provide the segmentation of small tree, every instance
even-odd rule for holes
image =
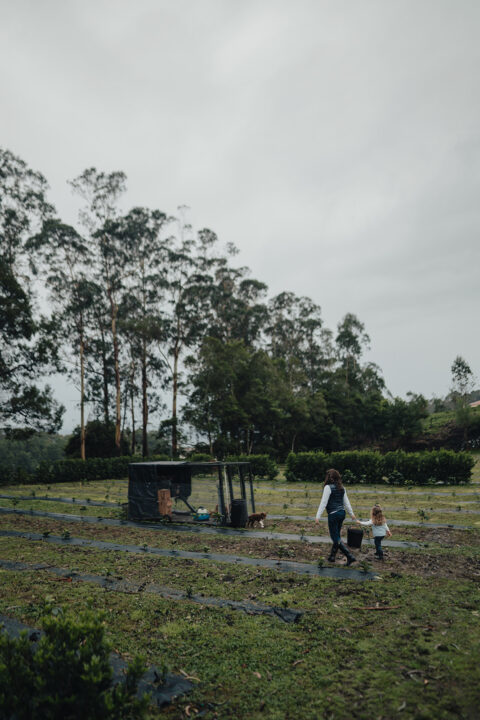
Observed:
[[[463,429],[465,443],[468,438],[468,430],[471,420],[471,409],[468,403],[468,397],[473,387],[473,374],[469,365],[461,356],[457,356],[451,366],[452,380],[452,392],[455,402],[455,409],[457,425]]]
[[[44,718],[48,720],[110,720],[144,718],[150,698],[137,699],[136,695],[138,682],[144,671],[143,661],[137,657],[129,664],[124,683],[113,684],[113,673],[109,660],[110,646],[104,636],[103,617],[94,615],[91,611],[85,611],[79,616],[68,615],[61,612],[55,616],[51,615],[43,619],[44,634],[35,648],[24,631],[18,639],[12,639],[4,631],[0,635],[0,717],[27,720],[34,718]]]

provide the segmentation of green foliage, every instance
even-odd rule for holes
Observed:
[[[58,369],[58,347],[55,341],[55,324],[48,319],[38,317],[31,286],[27,273],[20,270],[27,260],[26,243],[29,235],[38,222],[52,213],[53,209],[46,201],[47,182],[42,175],[29,169],[25,162],[8,151],[0,148],[0,390],[1,394],[0,421],[5,428],[16,429],[19,424],[34,430],[57,431],[61,425],[61,420],[64,409],[55,402],[48,386],[41,390],[34,384],[36,379],[54,369]]]
[[[67,439],[65,436],[55,435],[50,435],[46,433],[37,433],[27,437],[17,439],[8,437],[4,433],[0,433],[0,466],[3,471],[7,469],[32,473],[41,461],[53,462],[64,458],[64,449]]]
[[[145,669],[142,660],[137,657],[128,667],[124,682],[113,685],[113,673],[109,660],[110,646],[104,636],[103,617],[94,615],[91,611],[85,611],[76,617],[57,610],[57,614],[51,614],[43,619],[44,633],[35,648],[24,631],[18,639],[11,639],[4,631],[0,635],[0,705],[2,717],[23,720],[38,718],[46,720],[108,720],[144,718],[148,705],[148,697],[136,699],[137,684]]]
[[[87,458],[105,458],[118,456],[118,450],[115,444],[115,424],[112,422],[108,423],[97,420],[87,422],[85,429],[86,439],[85,437],[86,455]],[[68,441],[65,450],[66,457],[75,458],[80,458],[80,427],[76,427]],[[127,455],[128,451],[128,443],[123,439],[121,439],[121,455]]]
[[[213,458],[207,453],[203,453],[197,452],[199,453],[193,453],[189,456],[188,457],[188,462],[208,462],[212,461]]]
[[[370,483],[404,485],[409,484],[420,485],[436,483],[457,484],[469,482],[474,462],[472,456],[466,452],[457,453],[447,450],[419,453],[407,453],[403,451],[390,452],[383,455],[376,452],[363,451],[339,452],[328,454],[320,452],[316,453],[291,453],[287,458],[286,478],[290,481],[310,481],[323,482],[327,469],[333,467],[339,470],[347,483]]]
[[[274,480],[278,473],[278,467],[275,461],[271,459],[268,455],[231,455],[226,458],[226,462],[249,462],[251,467],[252,474],[257,478],[267,478],[270,480]]]
[[[4,471],[0,469],[0,485],[10,484],[14,482],[31,482],[49,484],[68,482],[114,479],[120,479],[128,476],[128,465],[133,462],[141,462],[147,460],[139,456],[124,456],[111,458],[88,458],[84,461],[80,459],[70,459],[53,462],[43,462],[30,474],[22,473],[21,478],[18,472],[9,470]],[[170,459],[165,455],[157,455],[146,459],[160,461]]]

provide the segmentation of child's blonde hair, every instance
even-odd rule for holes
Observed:
[[[385,523],[385,516],[382,509],[380,505],[375,504],[371,511],[371,518],[374,525],[381,525]]]

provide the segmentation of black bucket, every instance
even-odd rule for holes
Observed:
[[[243,499],[233,499],[231,505],[230,511],[231,527],[246,527],[246,525],[248,518],[247,502]]]
[[[347,543],[349,547],[356,548],[361,548],[362,541],[363,537],[363,530],[355,528],[348,528],[347,533]]]

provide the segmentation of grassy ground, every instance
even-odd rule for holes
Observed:
[[[300,623],[290,625],[274,618],[199,605],[187,599],[171,601],[142,591],[132,593],[109,591],[88,582],[66,582],[46,570],[0,571],[0,612],[38,627],[47,601],[79,610],[87,605],[108,611],[107,633],[117,650],[127,658],[140,651],[151,664],[195,677],[195,691],[161,712],[152,710],[152,717],[256,718],[303,720],[322,719],[477,718],[480,698],[480,651],[478,642],[480,618],[480,525],[480,498],[459,496],[463,493],[474,493],[480,486],[406,490],[399,488],[350,488],[350,498],[357,513],[367,518],[368,509],[377,500],[385,505],[388,517],[420,519],[415,511],[432,507],[432,517],[472,526],[470,530],[439,529],[423,527],[392,527],[393,539],[418,541],[419,549],[389,548],[383,565],[374,561],[372,548],[364,544],[357,561],[377,571],[378,580],[360,583],[305,576],[211,561],[148,556],[0,536],[0,559],[36,563],[129,580],[145,587],[152,582],[194,594],[304,609]],[[327,545],[313,545],[300,540],[302,532],[326,535],[326,525],[316,526],[310,521],[268,520],[266,529],[291,533],[291,539],[279,541],[255,538],[245,531],[233,536],[196,535],[188,532],[84,524],[18,515],[0,515],[0,530],[15,529],[60,535],[67,529],[74,536],[159,547],[234,554],[326,564]],[[289,515],[315,515],[320,495],[319,486],[264,482],[256,492],[257,506],[279,515],[286,504]],[[5,494],[62,496],[122,503],[126,498],[126,482],[119,482],[1,488]],[[118,515],[118,509],[64,504],[31,499],[17,502],[16,508],[110,517]],[[478,456],[474,481],[480,482]],[[0,499],[0,506],[12,506],[12,501]]]

